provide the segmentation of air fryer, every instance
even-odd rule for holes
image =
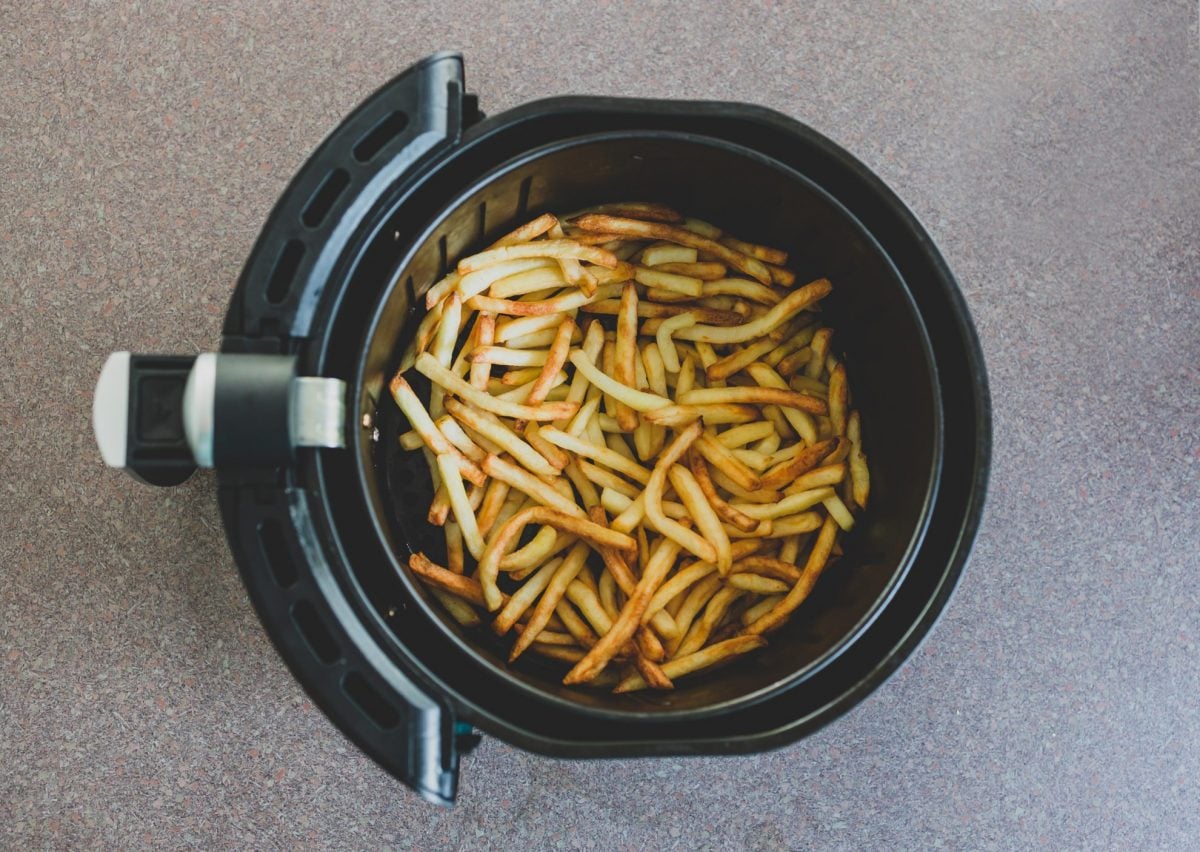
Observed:
[[[231,549],[263,625],[295,675],[332,721],[387,770],[430,800],[449,804],[455,797],[459,759],[485,732],[533,750],[560,756],[615,756],[750,752],[775,747],[808,734],[860,701],[909,655],[937,618],[963,568],[982,508],[991,438],[986,378],[973,328],[952,274],[913,215],[870,171],[833,143],[783,115],[750,105],[574,97],[541,100],[486,119],[464,87],[462,57],[443,52],[410,68],[370,97],[320,145],[272,210],[234,291],[218,352],[197,357],[114,354],[102,372],[94,403],[97,438],[106,462],[157,486],[182,483],[197,466],[216,467],[218,498]],[[423,518],[433,490],[423,460],[399,448],[398,434],[408,428],[385,388],[423,311],[422,295],[456,260],[538,213],[627,198],[654,199],[788,251],[799,282],[828,276],[835,290],[823,306],[852,375],[872,468],[873,504],[845,542],[846,554],[766,648],[732,666],[678,681],[676,691],[621,694],[561,684],[564,666],[530,655],[509,666],[506,640],[453,622],[405,566],[412,550],[443,553],[442,537]]]

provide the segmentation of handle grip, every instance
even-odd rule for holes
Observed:
[[[345,383],[337,379],[296,376],[296,356],[253,354],[149,355],[120,352],[111,354],[100,374],[93,403],[94,429],[103,460],[111,467],[122,468],[149,485],[168,486],[183,483],[197,467],[274,467],[291,462],[296,447],[345,447]]]

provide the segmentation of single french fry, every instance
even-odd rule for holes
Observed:
[[[784,251],[740,240],[729,235],[725,235],[720,238],[720,242],[730,248],[768,264],[781,265],[787,262],[788,254]]]
[[[637,355],[637,314],[638,300],[636,287],[630,281],[623,286],[617,323],[616,336],[614,353],[615,357],[613,379],[627,386],[637,388],[635,362]],[[638,418],[633,409],[619,399],[615,416],[624,431],[632,431],[638,426]]]
[[[662,501],[668,472],[702,433],[699,423],[693,423],[678,434],[672,442],[666,447],[656,463],[643,495],[646,519],[662,534],[705,561],[716,562],[719,556],[715,545],[702,536],[678,522],[667,517],[663,510]]]
[[[680,404],[700,406],[710,404],[771,404],[818,414],[823,414],[828,410],[825,402],[815,397],[789,390],[760,386],[732,386],[730,387],[714,387],[694,389],[681,397]]]
[[[753,573],[731,573],[726,579],[726,583],[732,588],[763,595],[770,595],[786,593],[790,588],[787,583],[777,579]]]
[[[829,415],[834,433],[839,436],[844,436],[846,432],[846,424],[848,401],[848,391],[845,365],[840,363],[830,373],[828,385],[828,399]]]
[[[855,521],[854,517],[844,503],[835,493],[832,493],[822,501],[822,502],[828,513],[837,523],[842,530],[848,532],[853,528]]]
[[[530,423],[525,427],[525,437],[531,447],[539,453],[555,471],[561,472],[566,466],[570,460],[569,456],[557,447],[550,443],[542,436],[538,424]]]
[[[834,493],[833,489],[827,486],[820,486],[788,495],[772,503],[764,504],[739,502],[732,504],[737,510],[756,520],[773,519],[796,514],[807,510],[819,504]]]
[[[535,381],[525,404],[530,405],[540,405],[555,384],[556,377],[565,364],[570,348],[572,336],[576,329],[573,319],[568,316],[563,319],[556,332],[554,340],[550,347],[542,372]]]
[[[721,358],[706,368],[706,375],[710,382],[729,378],[756,361],[762,356],[775,347],[775,340],[765,339],[750,344]]]
[[[695,314],[685,312],[665,320],[657,329],[655,337],[666,371],[672,373],[680,373],[681,366],[672,336],[676,331],[693,326],[697,322]]]
[[[704,297],[717,296],[733,296],[766,305],[776,305],[782,300],[783,296],[779,291],[760,283],[739,278],[722,278],[717,280],[708,280],[703,283],[702,293]]]
[[[791,484],[784,488],[784,493],[789,496],[823,486],[830,486],[839,484],[844,478],[846,471],[846,463],[840,463],[816,468],[800,476],[795,478]]]
[[[569,359],[579,372],[583,372],[590,382],[619,401],[638,411],[650,411],[670,404],[670,400],[660,396],[637,390],[604,374],[579,350],[574,350]]]
[[[646,265],[654,266],[656,270],[699,279],[706,282],[724,279],[728,271],[726,266],[720,263],[712,262],[688,262],[671,261],[662,263],[653,264],[647,263]]]
[[[598,287],[591,295],[581,290],[570,290],[551,298],[528,301],[495,298],[477,295],[467,301],[467,307],[476,310],[486,310],[507,316],[528,317],[542,317],[548,315],[559,315],[595,302],[599,302],[615,297],[619,292],[620,284],[611,284]]]
[[[616,597],[617,591],[616,582],[611,573],[607,571],[602,571],[599,579],[597,594],[603,607],[611,619],[617,619],[619,608]]]
[[[643,418],[656,425],[678,429],[701,418],[707,426],[753,422],[758,416],[757,410],[749,405],[731,404],[687,405],[671,405],[645,413]]]
[[[455,573],[460,574],[464,573],[464,547],[461,529],[456,521],[448,521],[443,527],[445,537],[447,553],[447,568]]]
[[[861,422],[859,413],[856,409],[850,413],[847,423],[847,434],[851,447],[848,459],[851,482],[851,491],[854,502],[861,508],[866,508],[869,495],[869,473],[867,463],[867,458],[862,449]]]
[[[485,601],[480,583],[472,578],[452,572],[428,559],[423,553],[418,552],[411,555],[408,560],[409,568],[416,574],[436,588],[449,592],[471,603],[481,607],[485,606]],[[499,601],[507,601],[508,596],[501,594]]]
[[[597,205],[568,215],[565,219],[570,221],[588,213],[602,213],[617,216],[626,216],[631,218],[672,223],[676,223],[684,221],[682,214],[664,204],[653,202],[618,202]]]
[[[773,426],[769,421],[757,421],[755,422],[734,426],[716,435],[716,440],[726,448],[733,449],[751,444],[771,436],[779,437]]]
[[[639,329],[641,335],[646,336],[655,335],[662,322],[675,316],[686,313],[692,314],[697,321],[720,327],[735,326],[742,322],[743,316],[733,311],[688,303],[656,302],[641,300],[638,304],[637,311],[638,317],[646,320]],[[621,312],[619,299],[609,298],[592,300],[580,306],[582,313],[600,315],[617,315]]]
[[[752,532],[744,532],[734,527],[726,527],[727,531],[732,538],[782,538],[792,535],[811,532],[819,528],[822,520],[821,514],[813,511],[808,511],[773,519],[765,519],[760,521],[760,527]]]
[[[492,249],[531,241],[549,231],[559,223],[557,217],[549,213],[544,213],[501,237],[487,248]]]
[[[665,263],[694,263],[697,258],[697,250],[668,243],[657,243],[646,248],[642,253],[641,262],[646,266],[659,266]]]
[[[541,430],[542,437],[552,444],[582,457],[586,457],[644,484],[649,482],[651,472],[626,456],[607,447],[596,446],[588,442],[552,427],[546,427]]]
[[[481,535],[486,536],[498,519],[510,492],[510,486],[506,483],[494,479],[489,481],[477,517],[477,525]]]
[[[818,379],[826,367],[826,360],[832,341],[833,330],[829,328],[822,328],[815,332],[811,344],[812,356],[810,360],[805,366],[805,375],[810,379]]]
[[[574,537],[561,535],[553,526],[542,526],[529,543],[502,557],[499,568],[519,580],[542,564],[556,553],[569,546],[567,540]]]
[[[701,561],[696,561],[689,566],[680,570],[662,585],[655,593],[642,617],[643,623],[647,623],[658,611],[664,611],[668,603],[677,596],[682,594],[696,583],[711,575],[715,574],[717,570],[714,564]]]
[[[634,280],[643,285],[673,292],[692,298],[701,298],[704,283],[701,279],[676,274],[646,267],[638,267],[634,274]]]

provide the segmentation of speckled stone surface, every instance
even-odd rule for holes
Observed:
[[[1200,93],[1195,2],[1155,0],[1015,0],[1011,2],[593,3],[417,3],[292,4],[219,2],[0,3],[0,847],[409,848],[1197,848],[1200,834]],[[392,73],[440,47],[466,50],[469,83],[490,113],[545,95],[584,93],[749,100],[791,113],[848,147],[885,178],[929,226],[964,285],[989,361],[995,407],[995,462],[990,501],[974,558],[937,631],[904,668],[863,705],[804,742],[768,755],[723,759],[579,762],[545,760],[491,739],[464,761],[460,805],[447,812],[424,804],[355,751],[309,703],[261,632],[224,544],[208,475],[170,492],[149,489],[101,467],[88,424],[93,380],[109,350],[197,351],[215,346],[227,298],[257,230],[288,178],[337,120]]]

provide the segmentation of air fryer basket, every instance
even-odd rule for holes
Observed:
[[[389,549],[389,563],[355,564],[353,569],[366,594],[383,610],[399,582],[421,610],[403,617],[432,619],[446,641],[538,699],[606,716],[683,715],[694,717],[758,700],[811,677],[846,648],[873,620],[906,574],[924,532],[941,459],[941,403],[927,334],[907,288],[883,250],[850,213],[816,185],[779,162],[732,143],[678,132],[592,134],[563,140],[518,157],[480,178],[446,206],[405,254],[383,296],[365,348],[360,387],[376,403],[376,433],[362,431],[359,447],[370,512]],[[486,628],[463,629],[405,568],[409,552],[423,549],[437,561],[445,558],[441,532],[424,521],[433,488],[422,456],[400,449],[397,435],[408,427],[384,388],[423,312],[422,293],[460,258],[541,211],[567,211],[588,204],[629,198],[664,201],[740,236],[787,249],[800,282],[827,276],[835,285],[822,319],[836,329],[835,350],[846,359],[872,468],[872,505],[844,541],[846,556],[830,568],[788,626],[769,637],[770,646],[728,667],[679,680],[674,691],[615,696],[593,689],[561,686],[563,666],[528,653],[513,666],[505,662],[511,637],[501,639]]]

